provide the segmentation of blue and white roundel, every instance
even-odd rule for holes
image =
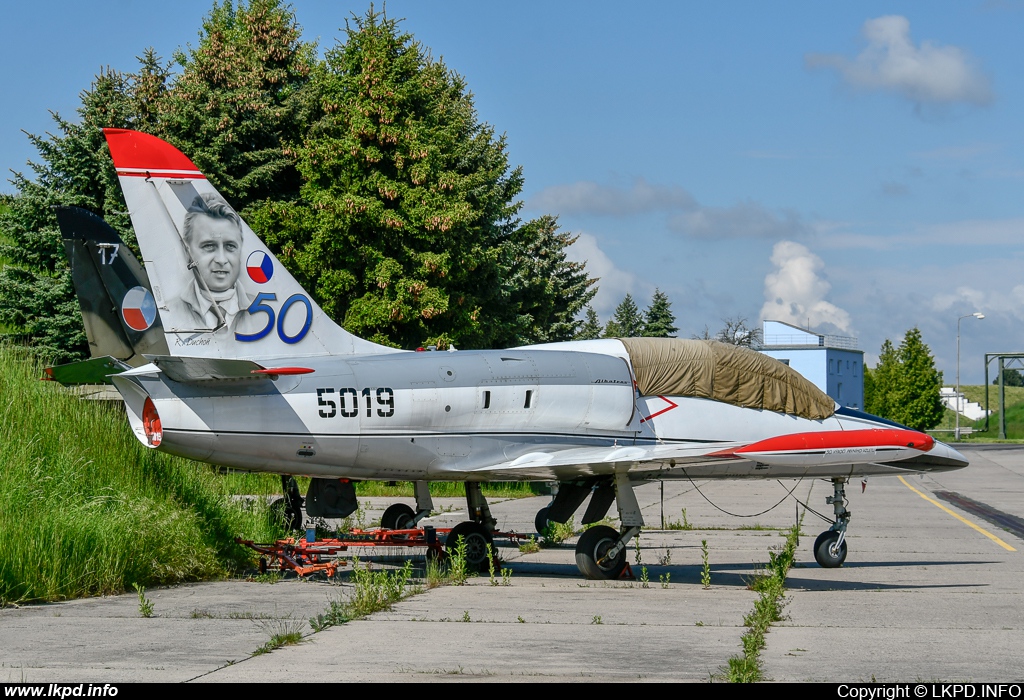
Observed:
[[[255,251],[248,256],[246,264],[247,274],[253,281],[259,284],[263,284],[267,282],[272,278],[274,270],[273,261],[271,257],[262,251]]]
[[[157,310],[155,300],[151,292],[142,286],[136,286],[127,292],[122,302],[122,317],[129,328],[139,332],[144,331],[151,327],[157,318]]]

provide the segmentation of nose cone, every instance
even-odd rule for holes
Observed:
[[[937,466],[932,469],[936,470],[950,470],[963,468],[969,465],[969,461],[957,450],[942,442],[936,441],[932,449],[923,457],[940,462],[942,466]]]
[[[969,462],[961,453],[944,443],[935,441],[931,449],[924,453],[910,458],[888,463],[892,466],[918,471],[951,471],[968,466]]]

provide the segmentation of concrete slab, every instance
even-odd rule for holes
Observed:
[[[850,488],[852,519],[849,539],[850,555],[843,569],[821,569],[814,564],[811,549],[815,529],[804,527],[811,536],[801,543],[800,566],[791,570],[787,583],[787,620],[773,627],[762,657],[767,677],[777,680],[880,681],[1019,681],[1024,663],[1024,647],[1020,643],[1024,620],[1022,581],[1024,541],[934,497],[935,490],[952,490],[1019,516],[1024,507],[1019,495],[1024,487],[1024,450],[969,451],[972,466],[962,471],[905,478],[907,485],[896,479],[872,479],[864,493]],[[1018,551],[1010,551],[918,495],[910,486],[995,535]],[[814,488],[813,500],[819,500],[831,490],[826,481]]]
[[[287,581],[269,584],[228,581],[147,591],[156,616],[142,619],[134,594],[0,610],[0,679],[7,681],[279,681],[282,673],[305,680],[470,681],[477,680],[708,681],[739,651],[744,619],[756,597],[745,585],[797,516],[793,496],[824,513],[828,481],[665,483],[640,486],[637,495],[649,524],[659,526],[663,507],[667,524],[689,524],[690,530],[644,531],[640,556],[648,572],[648,588],[637,582],[587,582],[577,575],[572,541],[532,554],[503,549],[504,565],[512,571],[510,586],[491,585],[486,574],[460,587],[440,587],[406,599],[389,612],[313,634],[306,621],[352,589],[349,585]],[[762,658],[767,678],[778,680],[1017,680],[1024,665],[1021,541],[1009,533],[994,532],[1019,551],[1010,552],[922,498],[898,480],[874,478],[862,494],[858,482],[848,488],[853,513],[847,566],[822,570],[812,561],[811,544],[823,526],[808,512],[797,562],[788,581],[786,620],[772,627]],[[1024,515],[1024,450],[971,451],[971,469],[906,480],[921,493],[953,490],[1014,515]],[[492,502],[501,529],[530,533],[535,513],[548,497]],[[257,656],[251,654],[276,632],[302,628],[304,643]],[[460,522],[463,500],[450,498],[432,524],[440,527]],[[712,586],[702,589],[702,540],[706,540]],[[390,501],[370,498],[365,518],[378,517]]]

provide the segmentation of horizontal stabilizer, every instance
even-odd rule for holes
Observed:
[[[169,356],[150,356],[146,357],[172,380],[181,383],[217,382],[232,381],[255,381],[276,380],[279,375],[292,375],[313,373],[312,369],[300,367],[282,367],[268,368],[249,360]]]
[[[110,375],[118,374],[132,368],[129,365],[113,357],[105,356],[83,361],[64,364],[45,368],[43,379],[57,382],[65,386],[111,384]]]

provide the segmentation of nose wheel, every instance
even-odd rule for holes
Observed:
[[[843,533],[830,530],[822,533],[816,538],[814,545],[814,555],[817,562],[824,568],[838,568],[844,563],[848,552],[848,547]]]

